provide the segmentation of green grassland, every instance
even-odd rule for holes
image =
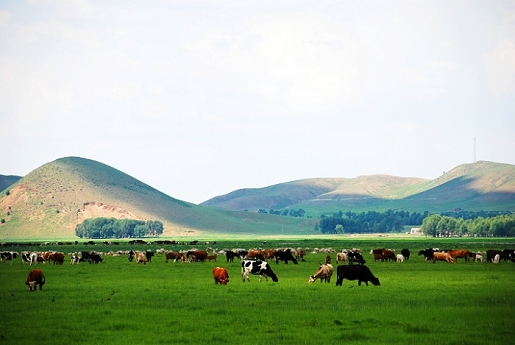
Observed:
[[[515,248],[515,239],[428,239],[420,237],[410,240],[400,238],[312,239],[281,238],[268,240],[266,244],[257,240],[221,240],[211,246],[218,249],[241,247],[331,247],[336,249],[360,247],[368,265],[382,286],[358,286],[356,281],[345,281],[341,287],[335,287],[336,274],[330,284],[322,283],[307,284],[309,276],[314,273],[327,254],[308,254],[305,261],[297,265],[271,262],[271,266],[279,278],[279,282],[260,281],[253,275],[250,282],[241,282],[239,259],[230,264],[220,255],[217,262],[193,263],[165,263],[164,256],[157,256],[147,265],[132,263],[125,257],[104,256],[104,262],[97,265],[82,263],[78,265],[37,265],[45,273],[47,281],[42,291],[29,292],[24,282],[31,267],[16,262],[0,264],[0,300],[4,317],[0,325],[0,342],[7,344],[24,344],[36,341],[43,344],[236,344],[342,344],[432,344],[444,342],[448,344],[510,344],[515,337],[514,294],[515,264],[508,262],[497,264],[466,262],[459,258],[457,264],[427,263],[416,253],[427,246],[465,248],[472,250]],[[373,262],[369,249],[383,246],[398,250],[407,246],[413,255],[407,263]],[[94,249],[100,251],[135,248],[123,243],[119,246],[95,246],[37,247],[38,250],[53,249],[69,252]],[[226,267],[231,280],[227,286],[215,285],[211,271],[214,266]],[[163,246],[141,245],[137,249],[155,249]],[[165,248],[175,250],[192,248],[185,245]]]

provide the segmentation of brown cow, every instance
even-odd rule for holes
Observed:
[[[173,259],[175,263],[176,262],[181,259],[181,253],[171,251],[167,251],[165,254],[166,259],[166,263],[168,263],[169,259]]]
[[[464,258],[465,262],[468,262],[470,253],[469,252],[467,249],[462,249],[460,250],[451,250],[447,251],[455,260],[458,258]]]
[[[326,281],[324,282],[330,283],[330,280],[333,274],[333,266],[330,264],[322,264],[314,275],[310,276],[310,277],[308,281],[309,284],[317,280],[315,279],[320,279],[320,282]]]
[[[226,269],[221,267],[217,267],[213,268],[213,273],[215,284],[226,285],[229,281],[229,277],[228,273]]]
[[[450,262],[455,264],[456,262],[456,260],[448,253],[434,252],[433,255],[433,262],[434,264],[437,260],[442,261]]]
[[[59,252],[55,252],[57,253],[54,253],[51,259],[55,265],[56,264],[62,265],[64,262],[65,257],[64,253]]]
[[[25,283],[25,284],[29,286],[29,290],[31,291],[35,291],[36,289],[36,285],[40,284],[39,285],[39,289],[42,290],[42,285],[46,284],[45,283],[45,277],[43,273],[40,269],[33,269],[28,275],[27,279]]]
[[[148,261],[146,256],[144,252],[138,251],[136,251],[135,254],[136,263],[138,264],[141,263],[146,264]]]
[[[217,254],[212,254],[214,255],[209,255],[205,258],[210,262],[212,260],[214,260],[216,263]]]

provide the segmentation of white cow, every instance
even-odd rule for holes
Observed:
[[[397,259],[397,263],[399,263],[404,261],[404,256],[402,254],[398,254],[396,257]]]

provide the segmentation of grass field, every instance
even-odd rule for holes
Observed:
[[[330,284],[321,283],[307,284],[309,276],[314,273],[327,254],[308,254],[305,261],[297,265],[272,262],[271,267],[279,278],[279,282],[266,281],[258,282],[258,277],[252,276],[250,283],[242,283],[239,260],[227,264],[223,256],[215,263],[165,263],[164,256],[156,256],[147,266],[129,262],[125,256],[117,257],[104,256],[104,262],[97,265],[83,264],[71,266],[67,260],[63,266],[39,265],[47,277],[42,291],[30,292],[24,282],[31,267],[21,264],[19,259],[12,264],[0,264],[0,300],[4,317],[0,325],[0,344],[250,344],[442,344],[512,344],[515,338],[515,264],[508,262],[493,264],[458,261],[455,265],[441,262],[427,264],[416,253],[428,245],[476,250],[514,248],[515,240],[428,240],[422,238],[416,241],[396,240],[359,239],[347,242],[323,240],[268,240],[267,249],[283,246],[350,248],[361,247],[368,265],[382,286],[358,286],[356,281],[344,281],[342,287],[335,287],[336,271]],[[412,257],[407,263],[373,262],[369,249],[385,246],[399,251],[404,247],[411,249]],[[227,267],[231,280],[227,286],[215,285],[211,271],[214,266]],[[214,248],[255,247],[259,242],[245,241],[223,241]],[[65,251],[94,249],[80,246],[76,248],[45,248]],[[137,249],[158,248],[151,246],[143,246]],[[96,250],[114,249],[96,246]]]

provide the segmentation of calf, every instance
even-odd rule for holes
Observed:
[[[333,266],[330,264],[325,263],[327,264],[322,264],[314,275],[310,276],[308,283],[310,284],[316,281],[316,279],[320,279],[320,282],[326,281],[324,282],[330,283],[330,280],[333,274]]]
[[[45,277],[43,273],[40,269],[35,269],[28,273],[28,275],[25,284],[29,286],[29,290],[31,291],[35,291],[36,289],[36,285],[39,285],[39,289],[42,290],[42,287],[45,283]]]
[[[229,281],[229,276],[227,270],[224,268],[219,267],[215,267],[214,269],[213,267],[213,273],[215,284],[226,285]]]
[[[405,258],[402,254],[398,254],[397,257],[397,261],[398,263],[403,262],[404,262]]]
[[[243,282],[248,281],[250,282],[250,277],[249,279],[250,274],[259,275],[259,280],[261,282],[263,275],[267,281],[270,276],[274,282],[278,282],[278,278],[276,274],[272,271],[268,263],[264,261],[244,260],[241,265],[242,269],[242,278]]]
[[[229,250],[225,253],[227,262],[233,262],[234,258],[239,258],[239,253],[234,252]]]
[[[380,285],[379,279],[375,277],[367,266],[363,265],[352,266],[350,265],[348,266],[342,265],[337,267],[337,277],[336,286],[341,286],[344,279],[353,280],[358,280],[358,285],[359,287],[363,281],[368,286],[369,281],[374,285]]]

